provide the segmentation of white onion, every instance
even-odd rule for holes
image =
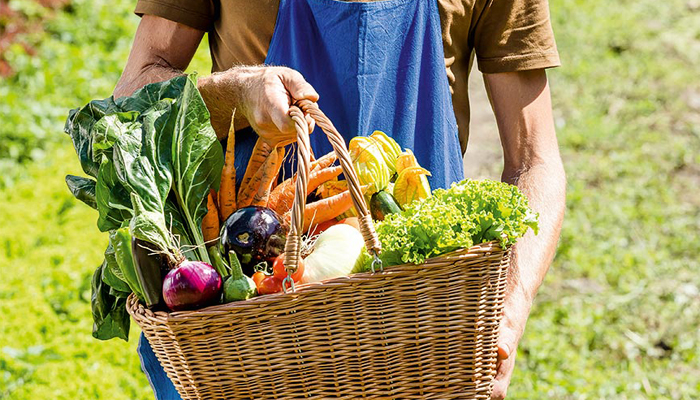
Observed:
[[[355,228],[346,224],[336,224],[320,234],[314,246],[313,252],[304,260],[305,270],[302,279],[302,283],[318,282],[319,281],[349,275],[353,269],[357,259],[360,255],[364,246],[364,242],[361,233]]]

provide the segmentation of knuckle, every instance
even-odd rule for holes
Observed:
[[[265,67],[262,71],[261,77],[262,77],[263,82],[267,83],[272,82],[279,79],[279,73],[277,69],[277,67]]]
[[[293,69],[289,69],[289,73],[292,78],[296,80],[304,81],[305,83],[305,80],[302,74],[298,71]]]

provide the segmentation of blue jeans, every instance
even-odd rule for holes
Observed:
[[[141,332],[137,349],[141,362],[142,369],[146,375],[155,395],[155,400],[182,400],[179,394],[176,390],[173,383],[167,376],[164,370],[157,359],[149,343]]]

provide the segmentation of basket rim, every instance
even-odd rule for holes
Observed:
[[[409,263],[385,267],[383,271],[371,272],[361,272],[321,281],[297,285],[294,292],[269,294],[255,297],[248,299],[221,304],[217,304],[194,310],[176,311],[153,311],[144,306],[132,292],[127,299],[127,311],[134,319],[139,320],[144,317],[161,321],[185,319],[189,317],[213,313],[230,312],[240,309],[247,309],[256,305],[261,306],[270,303],[276,303],[282,301],[292,301],[304,293],[338,285],[346,284],[350,281],[355,283],[359,279],[373,277],[378,275],[387,276],[403,271],[407,268],[421,268],[430,263],[455,261],[460,259],[473,258],[494,252],[503,252],[508,251],[509,247],[503,248],[498,241],[490,241],[474,245],[470,247],[460,249],[427,259],[424,263],[420,264]]]

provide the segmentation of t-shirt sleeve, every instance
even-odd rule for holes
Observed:
[[[145,15],[154,15],[204,31],[209,31],[215,21],[216,13],[216,9],[212,0],[138,0],[134,13],[140,16]]]
[[[479,70],[485,73],[493,73],[510,72],[555,67],[560,65],[559,57],[550,20],[548,0],[495,0],[488,2],[477,22],[474,32],[474,46]]]

